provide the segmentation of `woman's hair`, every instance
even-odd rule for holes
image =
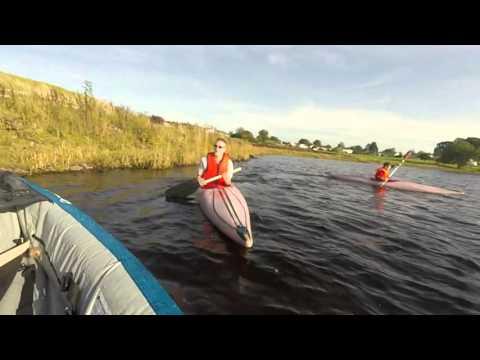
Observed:
[[[222,138],[217,138],[215,142],[215,144],[219,141],[221,141],[227,145],[228,144],[226,140]]]
[[[392,165],[388,162],[386,162],[382,165],[385,167]]]

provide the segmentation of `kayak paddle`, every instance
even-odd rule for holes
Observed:
[[[408,151],[403,158],[401,163],[395,168],[389,176],[388,179],[383,182],[380,186],[380,188],[384,186],[390,179],[394,174],[404,163],[407,159],[411,157],[412,153],[412,151]]]
[[[165,196],[168,198],[185,198],[194,193],[198,189],[200,185],[196,179],[192,179],[174,186],[165,192]],[[207,184],[222,178],[222,174],[209,179],[204,182]],[[237,172],[241,171],[241,168],[237,168],[233,170],[233,174],[237,173]]]

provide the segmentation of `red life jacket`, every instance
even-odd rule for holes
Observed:
[[[214,177],[218,175],[222,175],[226,173],[228,169],[228,162],[230,159],[229,155],[225,152],[221,161],[217,165],[216,161],[215,154],[212,152],[207,154],[207,167],[203,173],[201,177],[204,179],[208,179]],[[219,186],[229,186],[225,182],[223,178],[212,182],[202,187],[203,189],[215,188]]]
[[[375,179],[375,180],[380,181],[385,181],[389,178],[389,174],[388,170],[382,167],[376,170]]]

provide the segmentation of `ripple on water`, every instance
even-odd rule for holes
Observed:
[[[93,217],[127,246],[162,283],[187,314],[467,314],[480,312],[480,183],[478,176],[459,174],[403,166],[398,173],[401,178],[447,188],[468,189],[464,197],[448,197],[390,190],[380,193],[368,186],[328,179],[322,174],[367,174],[375,170],[377,164],[365,164],[313,159],[270,156],[242,163],[243,171],[236,177],[237,185],[244,195],[250,207],[255,244],[252,250],[243,250],[221,235],[204,217],[195,200],[185,204],[166,202],[163,193],[172,185],[191,177],[196,169],[188,168],[159,171],[130,170],[95,173],[34,176],[33,180],[68,199]]]

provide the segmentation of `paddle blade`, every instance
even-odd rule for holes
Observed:
[[[199,187],[199,185],[196,179],[193,179],[186,181],[174,186],[166,191],[165,194],[166,198],[169,199],[181,198],[185,198],[189,196],[195,192]]]
[[[196,179],[192,179],[179,184],[169,189],[165,192],[166,199],[178,199],[185,198],[194,193],[199,187],[198,181]],[[223,175],[218,175],[207,180],[204,184],[207,184],[220,179]],[[237,168],[233,170],[233,174],[234,174],[242,170],[241,168]]]

